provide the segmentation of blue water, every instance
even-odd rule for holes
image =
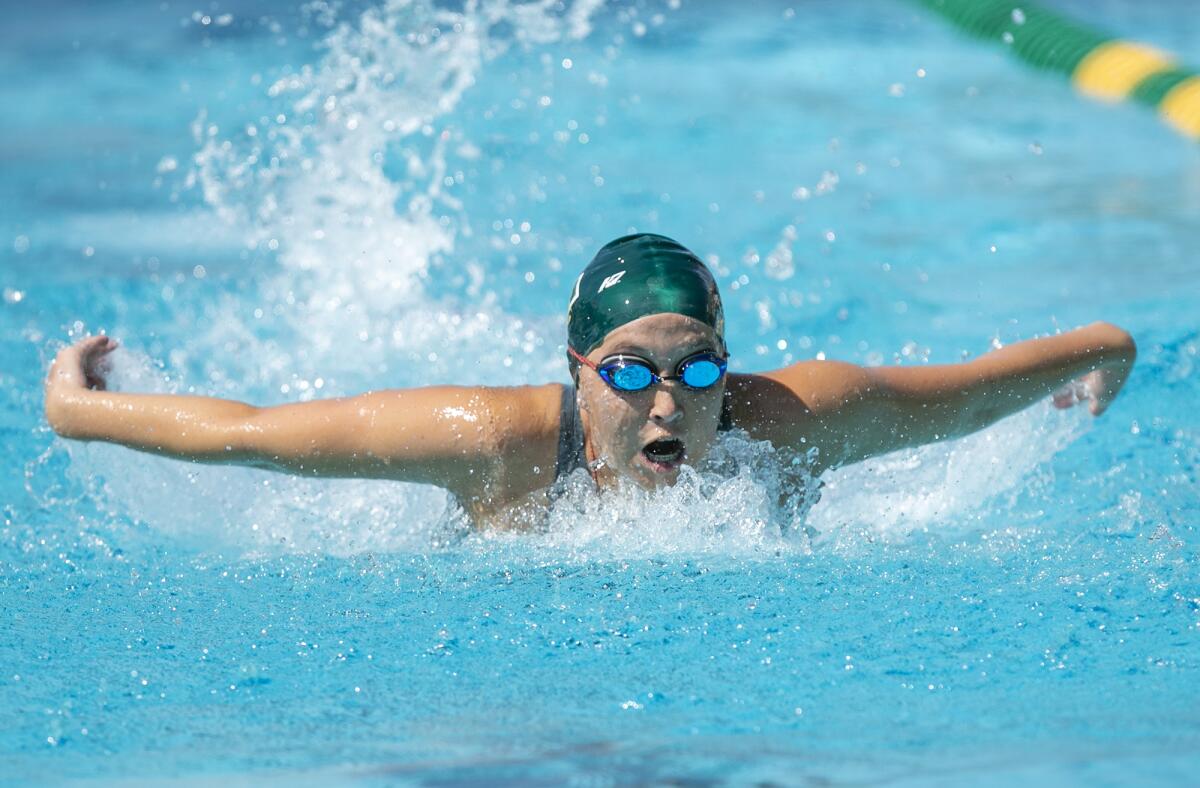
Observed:
[[[8,11],[0,31],[0,382],[0,416],[9,468],[0,481],[0,763],[9,782],[554,783],[1188,784],[1200,765],[1200,493],[1200,330],[1200,150],[1139,107],[1095,104],[904,2],[716,3],[428,5],[347,3],[335,12],[263,3],[67,3]],[[555,508],[543,534],[471,535],[438,490],[377,482],[299,480],[246,469],[187,466],[112,447],[56,440],[41,418],[40,378],[61,343],[101,329],[121,339],[112,376],[117,388],[204,393],[269,405],[389,386],[565,380],[563,311],[572,278],[599,245],[631,228],[672,234],[711,261],[725,295],[734,368],[748,372],[819,355],[867,364],[950,362],[1001,344],[1104,318],[1132,330],[1142,352],[1126,391],[1101,420],[1040,405],[965,440],[902,453],[826,475],[822,499],[797,522],[768,504],[781,480],[767,447],[730,443],[738,469],[673,492],[602,500],[583,490]],[[1186,3],[1054,3],[1054,7],[1200,63],[1200,28]]]

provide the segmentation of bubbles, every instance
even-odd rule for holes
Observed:
[[[496,2],[485,9],[396,0],[328,25],[320,60],[263,81],[269,107],[251,117],[223,119],[220,127],[201,112],[193,127],[197,151],[190,164],[165,156],[156,166],[161,175],[185,168],[215,216],[239,233],[253,265],[247,290],[192,310],[185,289],[200,280],[212,290],[219,268],[189,264],[190,282],[163,282],[160,297],[198,329],[183,352],[152,351],[169,362],[165,369],[128,350],[118,354],[113,386],[139,391],[210,390],[218,381],[247,400],[293,401],[387,385],[414,385],[436,379],[513,383],[562,375],[561,355],[545,351],[562,333],[561,317],[515,316],[501,309],[479,262],[463,262],[463,294],[430,295],[441,261],[461,249],[472,227],[492,219],[467,216],[462,204],[472,168],[494,166],[493,140],[470,137],[455,114],[489,63],[513,47],[562,43],[586,35],[599,1],[577,2],[559,11],[547,4]],[[80,479],[100,476],[103,499],[112,510],[199,545],[228,544],[248,553],[301,550],[348,554],[372,550],[426,549],[461,531],[465,517],[445,494],[432,488],[377,481],[296,479],[253,469],[185,465],[108,446],[71,444],[72,473]],[[547,529],[535,539],[545,548],[602,555],[688,551],[762,554],[808,548],[803,521],[817,487],[768,447],[730,437],[711,464],[686,472],[676,489],[597,494],[585,474],[550,509]],[[909,466],[919,454],[908,453],[831,476],[841,500],[817,507],[810,517],[827,534],[847,534],[846,524],[892,534],[967,504]],[[986,447],[973,451],[956,445],[928,456],[933,468],[954,469],[981,498],[997,474]],[[764,350],[808,350],[813,339],[788,333],[785,304],[753,294]],[[781,282],[795,277],[799,217],[793,217],[760,263],[766,279]],[[607,85],[607,77],[588,70],[592,61],[573,51],[574,60],[555,51],[548,63],[565,83],[581,68],[592,86]],[[502,234],[506,253],[535,247],[575,255],[570,246],[546,247],[526,221]],[[840,175],[823,162],[809,171],[821,176],[792,192],[797,202],[833,194]],[[555,109],[568,104],[565,91],[533,85],[526,100]],[[532,291],[548,279],[513,257],[516,278]],[[705,198],[697,210],[726,216],[738,211]],[[914,482],[925,495],[881,483],[882,478]],[[581,132],[568,137],[597,148],[603,141]],[[599,164],[588,163],[595,186],[604,186]],[[810,239],[827,225],[806,224]]]
[[[546,44],[585,36],[598,3],[587,0],[558,11],[543,4],[495,3],[482,10],[470,4],[460,10],[392,0],[329,29],[320,61],[277,78],[266,93],[278,102],[271,127],[226,140],[202,112],[193,127],[198,147],[189,178],[216,214],[243,234],[246,247],[272,254],[275,269],[260,287],[277,308],[273,331],[281,340],[289,334],[308,347],[302,359],[312,374],[361,378],[363,369],[385,368],[398,349],[414,347],[411,331],[393,332],[397,314],[413,318],[435,305],[423,286],[438,258],[455,252],[456,240],[467,219],[455,191],[465,180],[450,164],[452,158],[479,159],[480,144],[467,138],[450,118],[486,63],[504,53],[513,43]],[[246,348],[247,367],[273,352],[273,343],[245,329],[237,341]],[[224,339],[239,325],[237,300],[231,300],[211,319]],[[345,353],[345,337],[391,337],[393,341],[366,341],[352,354]],[[494,307],[484,307],[494,321],[509,320]],[[216,337],[200,337],[196,344],[215,344]],[[520,245],[524,239],[513,233],[510,243]]]
[[[776,245],[767,256],[764,267],[764,271],[769,278],[779,281],[790,279],[795,274],[795,266],[793,252],[793,246],[798,237],[797,227],[789,224],[784,228]]]
[[[1056,411],[1047,402],[1010,417],[985,430],[960,439],[890,454],[824,474],[825,496],[830,503],[814,509],[808,522],[821,535],[816,544],[845,548],[860,544],[866,538],[902,539],[915,532],[934,530],[945,532],[970,527],[992,502],[1019,494],[1039,474],[1050,474],[1047,462],[1089,428],[1090,421],[1083,409]]]
[[[675,486],[648,491],[626,483],[613,490],[598,492],[592,479],[582,469],[560,483],[559,495],[550,508],[542,531],[531,540],[540,548],[578,560],[601,558],[643,558],[647,556],[711,554],[770,557],[782,552],[802,554],[808,552],[808,533],[803,517],[819,496],[819,486],[810,473],[811,458],[778,451],[767,442],[754,441],[740,431],[722,435],[708,458],[697,468],[684,467]]]

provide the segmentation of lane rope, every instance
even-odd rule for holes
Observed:
[[[1005,44],[1018,58],[1035,67],[1067,75],[1078,91],[1095,99],[1110,102],[1130,101],[1151,107],[1172,127],[1189,138],[1200,139],[1200,72],[1178,64],[1171,54],[1141,43],[1117,38],[1031,4],[1014,0],[917,0],[974,37]]]

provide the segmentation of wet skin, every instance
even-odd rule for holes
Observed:
[[[616,391],[605,383],[593,369],[580,365],[578,377],[578,393],[581,422],[585,438],[585,454],[589,462],[602,461],[594,476],[601,487],[613,487],[618,477],[624,477],[647,489],[675,483],[681,464],[694,465],[705,456],[716,438],[725,388],[725,379],[706,389],[690,389],[677,380],[663,381],[638,392]],[[681,361],[699,352],[708,351],[724,354],[724,345],[707,324],[679,314],[661,313],[640,318],[614,330],[586,357],[597,365],[615,355],[636,356],[649,362],[660,375],[674,375]],[[683,446],[683,456],[659,463],[644,451],[649,444],[664,439],[678,440]]]
[[[1137,355],[1132,336],[1115,325],[1100,322],[1052,336],[1023,341],[959,364],[867,368],[835,361],[801,361],[781,369],[752,374],[732,374],[709,389],[691,390],[676,381],[665,381],[640,392],[615,392],[587,367],[578,369],[578,398],[587,459],[603,461],[594,474],[599,485],[611,488],[621,477],[647,488],[675,483],[681,463],[698,464],[713,446],[726,399],[732,425],[781,449],[817,450],[813,473],[896,450],[969,434],[1054,393],[1059,408],[1083,401],[1098,416],[1124,387]],[[438,485],[450,491],[481,524],[536,499],[544,512],[558,452],[561,384],[513,387],[441,386],[373,391],[349,397],[262,407],[218,398],[106,391],[104,360],[117,344],[100,335],[83,339],[59,352],[46,379],[46,419],[59,435],[78,440],[101,440],[164,456],[204,463],[238,464],[309,476],[389,479]],[[681,361],[701,351],[725,352],[708,326],[681,315],[657,313],[614,329],[587,357],[596,364],[617,353],[642,357],[662,374],[674,376]]]

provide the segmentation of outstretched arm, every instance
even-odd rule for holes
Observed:
[[[88,337],[59,353],[46,380],[46,416],[57,433],[67,438],[108,441],[143,451],[195,462],[241,464],[312,476],[383,478],[435,484],[468,499],[479,496],[492,479],[507,429],[511,426],[512,397],[497,397],[492,390],[480,388],[438,387],[373,392],[353,397],[261,408],[234,401],[203,397],[105,392],[100,360],[117,346],[109,337]]]
[[[865,368],[837,362],[804,362],[763,375],[776,390],[773,399],[790,396],[793,404],[788,418],[776,418],[773,428],[787,444],[817,446],[823,468],[854,462],[886,452],[968,434],[1020,410],[1079,379],[1093,415],[1100,415],[1118,394],[1133,367],[1137,347],[1128,333],[1112,324],[1096,323],[1064,334],[1012,344],[963,364]],[[1055,396],[1055,404],[1064,408],[1074,399],[1061,392]]]

